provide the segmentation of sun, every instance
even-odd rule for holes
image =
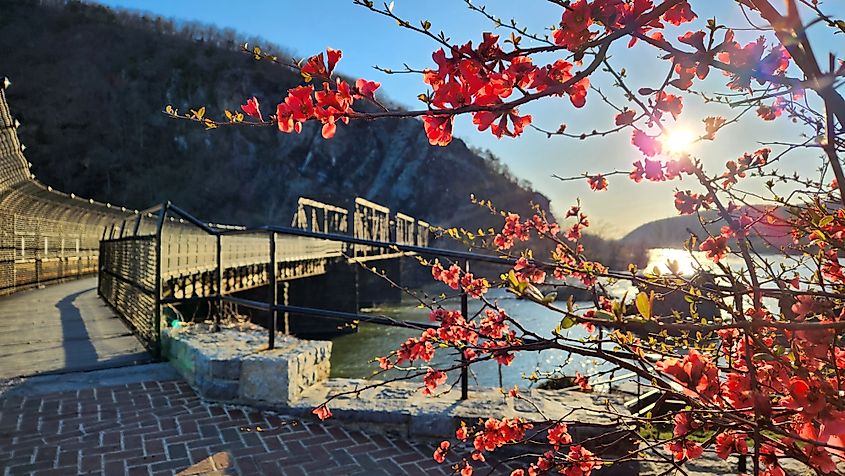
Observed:
[[[661,141],[666,152],[672,154],[679,154],[688,153],[698,138],[696,136],[691,130],[684,128],[676,128],[664,134]]]

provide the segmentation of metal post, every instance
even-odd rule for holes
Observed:
[[[283,333],[286,335],[290,335],[290,331],[289,312],[285,311],[283,314]],[[288,307],[289,303],[289,282],[285,280],[282,284],[283,288],[283,304]]]
[[[268,270],[269,290],[268,300],[271,307],[270,310],[269,335],[268,349],[274,349],[277,329],[277,317],[278,313],[275,307],[278,303],[278,292],[276,278],[276,247],[275,232],[269,232],[269,257]]]
[[[161,351],[161,323],[162,275],[162,244],[163,228],[167,211],[170,203],[164,203],[161,208],[156,231],[155,250],[155,270],[154,291],[155,295],[154,322],[155,336],[156,340],[155,345],[155,356],[158,360],[162,358]]]
[[[469,364],[463,351],[461,353],[461,400],[468,400],[468,370]],[[468,294],[464,291],[461,296],[461,312],[465,320],[469,320],[468,303]],[[465,272],[469,273],[469,261],[465,259],[464,266]]]
[[[213,332],[219,331],[223,310],[223,302],[222,298],[223,294],[222,284],[223,278],[222,255],[222,235],[218,234],[216,236],[216,264],[217,266],[215,279],[216,303],[217,308],[214,317]]]
[[[137,236],[139,231],[142,217],[142,214],[138,214],[137,218],[135,222],[133,233],[134,236]]]

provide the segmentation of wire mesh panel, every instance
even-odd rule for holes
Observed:
[[[99,239],[106,224],[133,216],[124,209],[119,208],[55,191],[37,182],[32,175],[16,133],[18,125],[9,112],[4,91],[0,88],[0,294],[12,292],[18,287],[96,272],[99,252]]]
[[[157,341],[155,321],[156,292],[155,288],[156,256],[155,246],[156,242],[155,236],[129,237],[102,241],[100,247],[100,259],[99,290],[101,297],[112,306],[125,321],[129,323],[139,338],[149,346],[153,346]]]

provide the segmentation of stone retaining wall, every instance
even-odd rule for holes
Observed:
[[[254,325],[224,327],[220,332],[211,333],[206,325],[191,325],[181,328],[168,328],[162,332],[163,353],[177,371],[204,399],[273,409],[309,418],[313,408],[325,402],[330,395],[342,394],[330,402],[335,418],[367,424],[377,424],[412,437],[450,438],[462,421],[471,423],[490,416],[519,417],[543,427],[543,422],[566,420],[574,442],[583,442],[589,448],[596,450],[596,445],[602,445],[604,455],[610,458],[625,455],[639,446],[630,430],[620,432],[619,422],[604,411],[605,397],[580,392],[525,389],[525,395],[530,401],[508,397],[498,389],[472,389],[468,400],[459,400],[457,391],[425,396],[420,390],[421,383],[396,381],[370,388],[375,381],[337,378],[329,379],[331,342],[311,341],[278,335],[275,350],[267,350],[267,330]],[[594,474],[604,476],[625,476],[638,474],[639,468],[635,461],[603,468]]]
[[[267,331],[255,325],[223,326],[219,332],[211,333],[207,325],[199,324],[162,330],[162,345],[163,355],[186,381],[204,398],[215,401],[247,404],[265,407],[291,406],[301,398],[303,392],[316,384],[327,381],[330,370],[330,357],[331,341],[308,341],[281,335],[277,335],[275,349],[267,350]]]

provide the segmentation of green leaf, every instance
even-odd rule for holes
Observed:
[[[652,301],[649,296],[649,295],[644,292],[640,292],[637,296],[635,301],[637,309],[641,315],[647,319],[650,319],[651,315],[652,307]]]
[[[834,219],[833,215],[828,215],[819,220],[819,227],[823,227],[831,223]]]
[[[565,316],[560,322],[559,327],[563,329],[568,329],[572,327],[576,324],[576,322],[572,317],[568,316]]]

